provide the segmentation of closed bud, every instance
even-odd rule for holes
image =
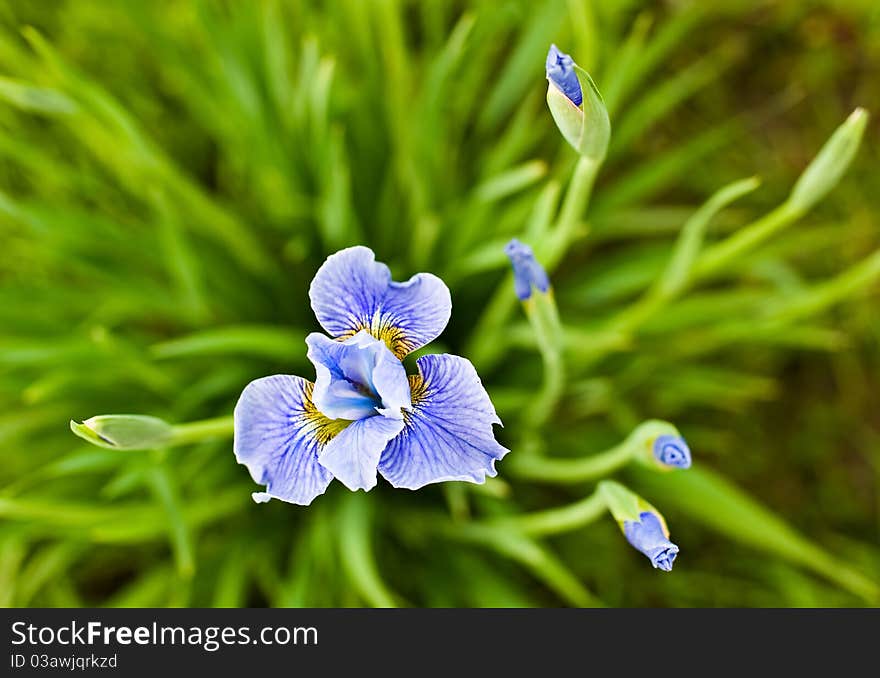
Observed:
[[[667,422],[659,420],[648,420],[639,425],[633,432],[626,443],[634,450],[634,458],[649,467],[658,470],[686,469],[690,467],[692,462],[691,452],[688,445],[675,426]]]
[[[649,558],[654,567],[663,571],[671,571],[680,548],[669,540],[669,530],[663,517],[658,510],[629,489],[614,481],[603,481],[597,486],[606,504],[627,540],[632,546]]]
[[[675,468],[686,469],[691,466],[691,452],[685,440],[681,436],[675,435],[665,434],[656,437],[652,445],[652,454],[655,462],[665,468]]]
[[[514,276],[514,290],[521,302],[534,332],[540,349],[558,356],[562,349],[564,342],[563,331],[548,274],[529,246],[514,238],[505,247],[505,252],[510,260]]]
[[[535,257],[532,248],[514,238],[505,246],[504,250],[510,261],[513,271],[515,292],[520,301],[527,301],[532,295],[533,289],[537,289],[541,293],[548,293],[550,289],[550,283],[549,278],[545,270]]]
[[[159,418],[141,415],[99,415],[78,423],[71,419],[70,428],[76,435],[93,444],[103,448],[122,450],[136,450],[157,448],[168,444],[172,437],[173,429],[171,425]]]
[[[835,187],[851,163],[860,145],[869,116],[865,109],[857,108],[833,134],[801,175],[793,188],[788,201],[788,206],[798,212],[805,212],[820,200]]]
[[[575,63],[570,56],[559,51],[555,45],[551,45],[546,62],[546,75],[548,80],[547,103],[556,124],[566,141],[581,155],[600,161],[605,157],[610,137],[610,122],[603,98],[589,75]]]

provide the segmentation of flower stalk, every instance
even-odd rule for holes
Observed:
[[[597,454],[586,457],[566,459],[550,458],[535,454],[512,456],[507,469],[522,479],[561,484],[575,484],[603,478],[635,461],[655,470],[668,470],[671,466],[658,461],[654,448],[656,442],[666,437],[683,441],[677,429],[672,424],[658,420],[648,420],[635,428],[625,440],[618,444]],[[688,449],[687,456],[687,465],[678,468],[690,466],[690,453]]]
[[[567,506],[525,514],[499,520],[495,524],[499,527],[516,529],[529,536],[548,536],[575,530],[597,521],[604,513],[607,507],[604,496],[600,492],[595,492],[582,499]]]

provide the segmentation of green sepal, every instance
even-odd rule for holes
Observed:
[[[622,531],[624,531],[624,523],[628,521],[640,522],[642,513],[647,512],[655,514],[661,523],[664,534],[668,537],[669,531],[664,518],[656,508],[641,497],[616,481],[606,480],[597,484],[597,489],[602,495],[606,505]]]
[[[669,472],[676,470],[661,463],[654,457],[654,444],[657,438],[662,435],[670,435],[678,437],[682,437],[677,428],[670,423],[660,420],[648,420],[639,425],[631,434],[627,442],[634,449],[633,458],[638,462],[654,470]]]
[[[564,344],[564,335],[552,287],[546,293],[534,288],[530,297],[523,301],[523,307],[535,334],[539,347],[549,349],[557,353],[561,352]]]
[[[566,141],[581,155],[601,161],[605,156],[610,138],[610,122],[606,106],[598,89],[589,74],[575,64],[574,69],[580,83],[583,97],[582,106],[576,106],[553,82],[548,82],[547,103],[556,124]]]

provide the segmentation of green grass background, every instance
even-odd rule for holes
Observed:
[[[797,606],[877,605],[880,564],[880,381],[878,124],[880,109],[880,6],[874,1],[740,2],[342,0],[338,2],[100,1],[0,2],[0,605],[34,605]],[[149,413],[176,423],[228,415],[246,382],[278,371],[313,377],[302,339],[318,328],[308,305],[308,282],[327,254],[356,242],[371,246],[400,279],[425,269],[444,277],[454,295],[452,323],[431,348],[472,358],[506,425],[498,437],[513,452],[498,465],[500,481],[481,488],[450,485],[410,493],[382,484],[369,494],[350,494],[337,482],[309,508],[251,502],[248,472],[234,461],[228,436],[164,450],[125,452],[90,447],[69,433],[68,421],[106,413]],[[610,447],[646,418],[673,421],[690,443],[696,463],[688,473],[621,472],[618,477],[662,510],[682,551],[671,574],[660,573],[628,546],[610,518],[547,540],[479,531],[483,519],[560,506],[589,494],[591,483],[560,487],[518,479],[504,470],[522,447],[524,414],[541,380],[541,362],[511,288],[501,248],[508,238],[544,233],[577,159],[554,126],[545,103],[544,56],[552,40],[590,72],[608,101],[612,143],[578,234],[551,275],[568,340],[565,395],[540,437],[546,455],[580,458]],[[713,219],[707,239],[718,242],[777,206],[824,141],[857,105],[875,113],[849,174],[810,213],[744,254],[609,346],[601,330],[625,312],[663,270],[682,224],[717,188],[755,174],[763,184]]]

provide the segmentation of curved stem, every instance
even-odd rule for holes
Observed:
[[[498,521],[499,526],[508,526],[516,528],[526,534],[534,536],[543,536],[575,530],[593,522],[602,516],[607,507],[603,497],[599,492],[595,492],[583,499],[572,504],[558,508],[521,515]]]
[[[627,438],[617,445],[599,453],[587,457],[558,459],[544,457],[537,454],[526,454],[511,460],[506,468],[521,478],[565,484],[570,483],[577,483],[604,477],[636,459],[648,463],[653,461],[650,448],[651,441],[661,434],[679,435],[677,429],[670,423],[659,420],[646,420],[634,428]]]
[[[538,456],[521,457],[514,464],[512,459],[508,469],[521,478],[560,483],[578,483],[603,477],[628,464],[635,457],[636,447],[626,441],[605,451],[585,458],[569,459],[557,459]]]

